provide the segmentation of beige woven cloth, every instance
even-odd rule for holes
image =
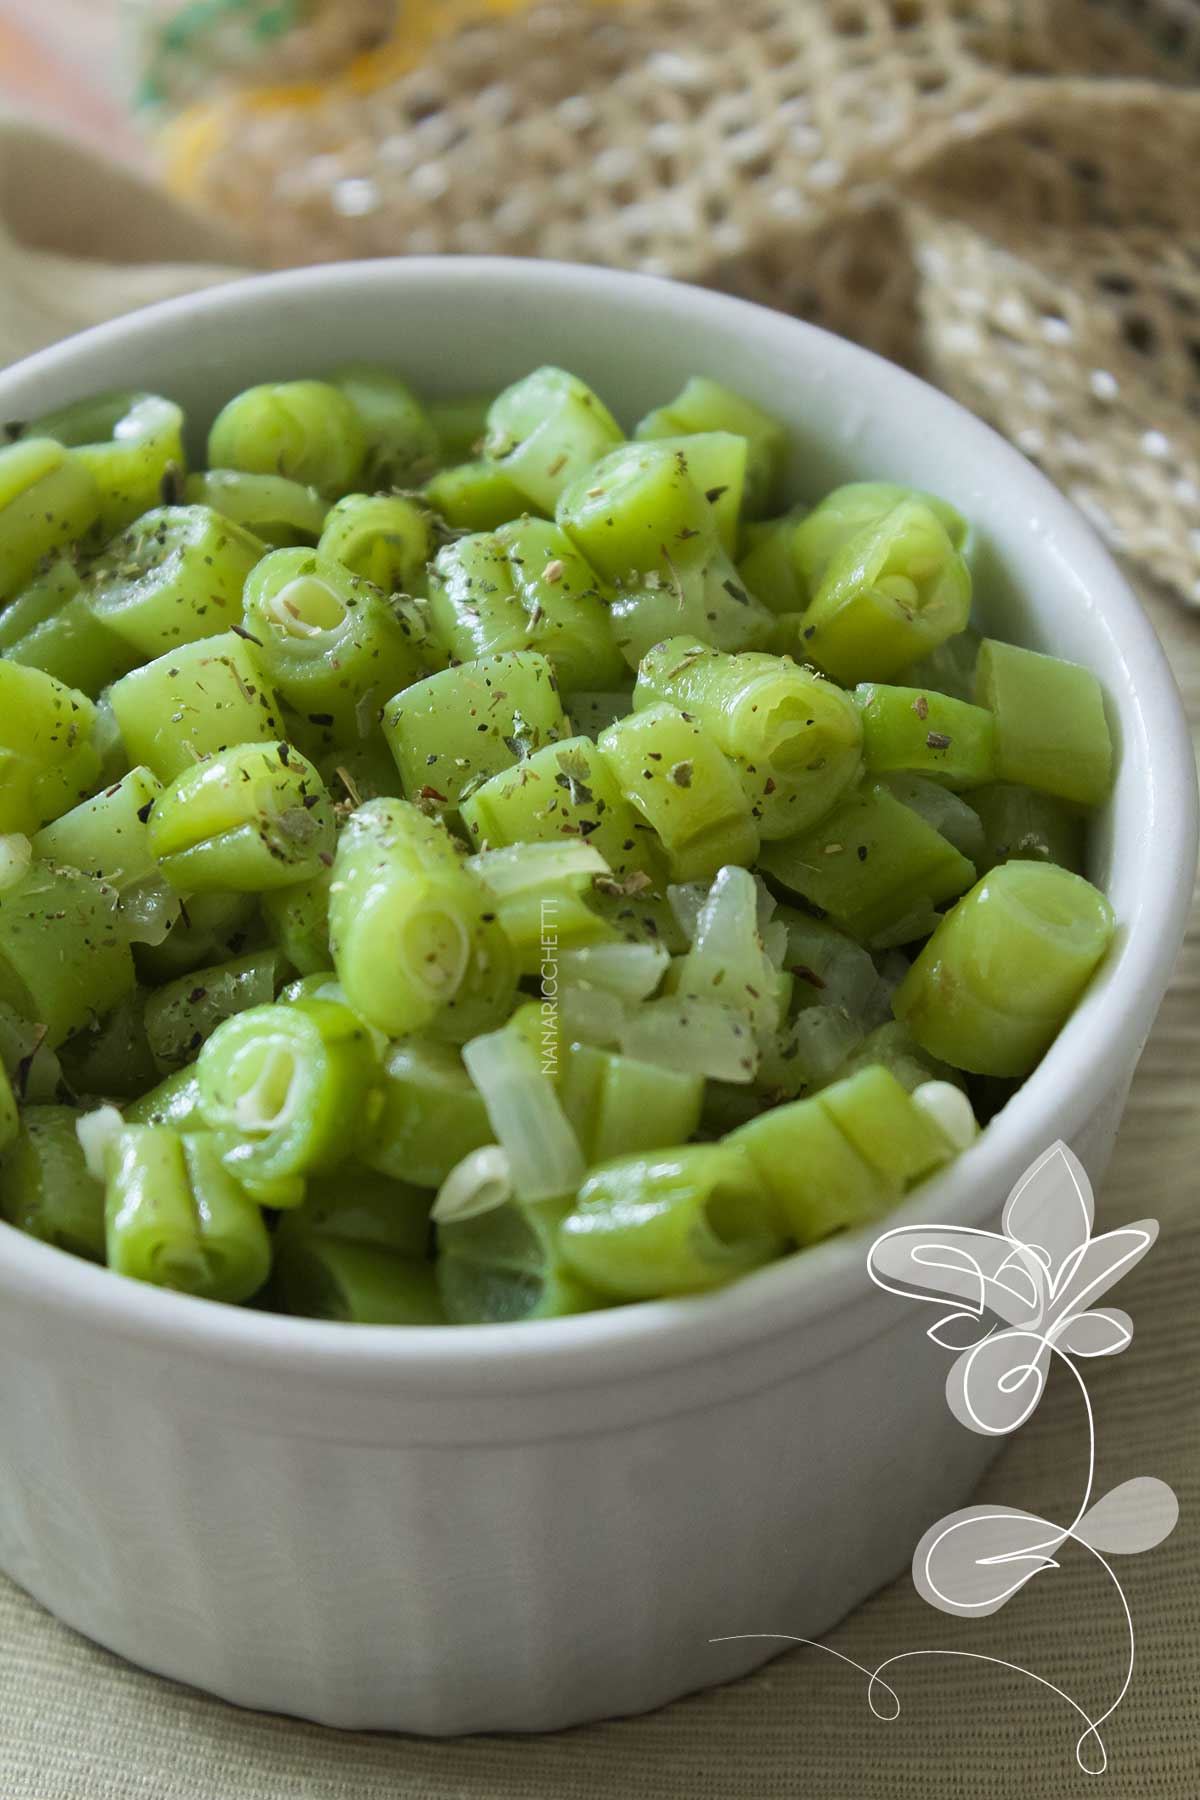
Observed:
[[[439,1743],[341,1734],[236,1710],[128,1667],[62,1628],[16,1589],[0,1581],[0,1797],[9,1800],[592,1800],[595,1796],[664,1800],[1060,1800],[1089,1788],[1073,1761],[1079,1721],[1053,1692],[989,1663],[916,1658],[893,1675],[903,1712],[889,1725],[871,1716],[864,1679],[843,1661],[803,1648],[736,1686],[681,1702],[655,1715],[537,1739],[491,1738]],[[1132,1349],[1093,1375],[1100,1491],[1134,1475],[1157,1474],[1179,1494],[1182,1523],[1162,1547],[1121,1567],[1137,1635],[1135,1681],[1105,1732],[1111,1767],[1100,1789],[1118,1800],[1195,1800],[1200,1785],[1200,938],[1200,914],[1137,1078],[1101,1211],[1104,1224],[1154,1214],[1164,1237],[1116,1296],[1137,1322]],[[926,141],[943,140],[938,178],[928,177],[923,257],[936,248],[951,271],[919,298],[885,200],[871,214],[847,212],[802,254],[798,243],[725,264],[722,282],[816,309],[833,324],[862,323],[850,309],[861,255],[893,284],[887,306],[876,306],[874,340],[922,365],[996,415],[991,372],[1003,370],[1010,399],[1028,379],[1056,380],[1043,328],[1002,324],[1001,298],[1028,294],[1016,222],[1024,205],[1026,127],[972,147],[943,118],[930,123]],[[0,364],[85,322],[222,275],[235,249],[127,178],[86,164],[43,136],[0,120]],[[1196,573],[1184,512],[1134,477],[1160,461],[1133,458],[1134,436],[1160,428],[1180,453],[1188,435],[1186,369],[1121,346],[1120,312],[1083,279],[1055,316],[1108,321],[1106,369],[1120,371],[1120,395],[1099,413],[1073,387],[1066,354],[1051,411],[1089,451],[1075,474],[1106,495],[1119,468],[1123,527],[1142,560],[1139,589],[1174,662],[1193,720],[1200,722],[1200,624],[1145,573],[1176,580],[1176,599]],[[867,1667],[902,1651],[951,1647],[1020,1664],[1067,1691],[1094,1714],[1109,1705],[1122,1681],[1125,1644],[1119,1600],[1081,1555],[990,1620],[970,1625],[929,1610],[905,1576],[830,1634],[828,1645]],[[1056,1385],[992,1471],[984,1496],[1065,1519],[1075,1513],[1087,1443],[1076,1390]],[[1179,205],[1193,96],[1092,83],[1090,156],[1106,155],[1117,101],[1144,109],[1147,207]],[[954,193],[987,189],[968,165],[982,154],[997,173],[992,236],[954,221]],[[1157,265],[1135,237],[1104,226],[1105,256],[1148,283]],[[1084,131],[1085,89],[1067,83],[1045,113],[1047,131]],[[1047,234],[1046,259],[1071,272],[1084,252],[1067,234]],[[874,82],[868,67],[840,102],[824,93],[820,107],[845,106]],[[1162,265],[1183,256],[1182,231],[1159,240]],[[688,40],[718,53],[711,8],[709,25]],[[782,1616],[754,1622],[767,1632],[790,1629]],[[788,12],[744,2],[738,14]]]
[[[183,115],[169,142],[174,178],[209,209],[241,226],[278,263],[411,252],[531,253],[641,268],[725,288],[830,325],[923,372],[1015,439],[1074,498],[1111,542],[1200,606],[1200,10],[1188,0],[730,0],[396,0],[392,38],[319,87],[231,90]],[[318,23],[326,11],[379,36],[379,0],[316,0]]]

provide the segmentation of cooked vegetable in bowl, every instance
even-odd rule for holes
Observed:
[[[212,424],[207,471],[184,473],[180,409],[152,394],[105,395],[33,423],[0,454],[0,699],[5,701],[0,855],[0,1212],[33,1235],[154,1285],[274,1310],[374,1324],[536,1319],[707,1289],[885,1212],[960,1151],[1046,1051],[1105,955],[1115,926],[1107,899],[1083,877],[1088,813],[1108,796],[1113,759],[1100,686],[1089,670],[972,631],[969,523],[936,495],[877,481],[840,486],[808,510],[781,493],[784,431],[759,408],[705,377],[625,434],[599,397],[574,375],[543,367],[492,399],[426,406],[391,372],[367,367],[247,389]]]

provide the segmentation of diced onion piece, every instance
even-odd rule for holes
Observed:
[[[760,935],[764,934],[774,915],[777,908],[777,900],[760,875],[754,872],[753,877],[757,895],[757,922]]]
[[[581,986],[564,986],[559,1003],[559,1024],[562,1037],[568,1042],[578,1042],[602,1048],[612,1048],[620,1043],[627,1017],[627,1006],[620,996],[609,991]]]
[[[716,999],[747,1014],[756,1032],[773,1032],[780,1024],[781,988],[777,971],[764,949],[758,925],[758,893],[753,876],[743,868],[728,865],[718,872],[697,917],[692,947],[679,964],[679,994]]]
[[[965,1150],[978,1135],[978,1126],[969,1099],[959,1088],[948,1082],[934,1080],[923,1083],[912,1092],[912,1100],[940,1129],[956,1150]]]
[[[32,853],[32,846],[29,838],[21,833],[0,834],[0,891],[6,890],[19,882],[30,864]]]
[[[825,1085],[863,1042],[863,1030],[838,1007],[818,1006],[803,1010],[784,1027],[782,1034],[786,1056],[795,1058],[798,1070],[802,1070],[805,1083],[812,1089]]]
[[[58,1103],[63,1079],[59,1058],[47,1042],[44,1029],[19,1016],[13,1008],[0,1000],[0,1065],[7,1071],[15,1094],[23,1104],[41,1105]]]
[[[509,1158],[499,1145],[487,1145],[470,1152],[447,1175],[436,1196],[430,1216],[436,1223],[445,1224],[478,1217],[503,1205],[512,1197],[513,1188]]]
[[[581,889],[596,875],[609,874],[609,866],[599,851],[580,840],[558,843],[525,843],[479,853],[468,858],[465,865],[484,885],[495,898],[502,899],[531,890],[540,890],[576,881]]]
[[[542,1070],[535,1052],[517,1032],[504,1029],[475,1038],[463,1048],[463,1060],[484,1102],[493,1131],[508,1156],[513,1189],[521,1199],[533,1201],[576,1193],[587,1171],[579,1144],[562,1108],[554,1084]]]
[[[667,890],[668,901],[682,932],[690,944],[695,938],[698,918],[709,891],[708,884],[701,882],[670,885]]]
[[[632,1013],[622,1034],[621,1048],[627,1055],[676,1070],[735,1083],[747,1083],[753,1079],[758,1063],[758,1049],[748,1018],[737,1009],[712,1000],[673,996],[648,1002]]]
[[[781,921],[771,921],[759,928],[764,950],[775,969],[781,969],[786,961],[788,946],[788,933],[786,925]]]
[[[560,976],[566,985],[584,985],[605,990],[631,1003],[648,998],[657,988],[670,961],[669,953],[664,945],[618,943],[587,946],[560,952],[558,958]]]
[[[985,853],[984,833],[979,816],[963,797],[936,782],[915,774],[906,774],[889,778],[886,783],[899,800],[916,812],[968,859],[978,863]]]
[[[116,1106],[105,1105],[80,1117],[75,1124],[76,1133],[88,1171],[95,1179],[102,1182],[106,1180],[109,1153],[117,1138],[124,1128],[124,1121]]]
[[[119,912],[126,934],[131,942],[156,946],[162,944],[180,916],[181,902],[179,894],[166,882],[152,877],[133,884],[124,890],[119,901]]]

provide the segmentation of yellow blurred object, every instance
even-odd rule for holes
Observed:
[[[380,42],[352,57],[344,66],[301,80],[284,81],[238,89],[235,107],[250,113],[322,107],[340,97],[363,97],[420,67],[439,44],[481,19],[505,19],[534,9],[539,0],[385,0],[396,9],[390,30]],[[205,163],[225,139],[228,108],[224,99],[196,102],[163,127],[161,144],[167,181],[182,197],[197,198]],[[372,14],[381,0],[310,0],[313,18],[334,14],[343,28],[356,9]],[[640,0],[591,0],[599,7],[635,6]]]

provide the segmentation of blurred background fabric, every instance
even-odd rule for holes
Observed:
[[[273,264],[408,252],[526,253],[637,268],[723,288],[826,325],[918,370],[994,423],[1045,468],[1111,542],[1200,606],[1200,16],[1193,0],[828,0],[603,0],[349,0],[305,6],[292,0],[293,27],[220,74],[209,65],[207,98],[188,94],[186,56],[158,51],[161,148],[178,190],[244,230]],[[243,0],[236,10],[260,21],[265,0]]]
[[[640,269],[733,291],[826,325],[918,370],[1008,434],[1085,512],[1109,543],[1192,606],[1200,606],[1200,14],[1196,0],[680,0],[123,0],[9,0],[43,36],[56,17],[80,87],[79,34],[90,35],[93,98],[75,102],[89,128],[120,85],[175,193],[244,239],[247,257],[273,265],[408,253],[538,254]],[[128,126],[111,126],[126,155]]]
[[[1125,561],[1178,674],[1193,725],[1200,721],[1200,616],[1200,534],[1200,9],[1190,0],[890,0],[693,0],[311,2],[134,0],[120,13],[105,0],[1,0],[0,92],[23,109],[0,116],[0,365],[89,323],[253,266],[409,252],[499,251],[609,262],[708,283],[817,320],[916,368],[1009,434],[1088,514]],[[155,1679],[86,1644],[0,1580],[0,1794],[7,1800],[404,1800],[774,1800],[799,1793],[851,1800],[1049,1800],[1098,1790],[1072,1761],[1079,1722],[1053,1693],[986,1663],[916,1659],[896,1679],[904,1710],[893,1725],[871,1716],[863,1677],[828,1655],[800,1649],[750,1679],[653,1714],[535,1740],[492,1738],[449,1743],[353,1736],[245,1713]],[[1120,1291],[1136,1323],[1132,1348],[1093,1380],[1101,1485],[1153,1473],[1178,1492],[1182,1523],[1162,1547],[1122,1570],[1138,1636],[1134,1686],[1106,1730],[1113,1800],[1194,1800],[1200,1785],[1200,919],[1199,915],[1137,1077],[1098,1217],[1104,1227],[1152,1214],[1163,1238]],[[904,1575],[829,1635],[830,1647],[862,1664],[938,1646],[1012,1660],[1101,1711],[1120,1685],[1124,1639],[1118,1603],[1082,1557],[978,1626],[931,1612]],[[1072,1517],[1087,1443],[1076,1389],[1058,1384],[995,1465],[979,1497]],[[787,1618],[714,1621],[714,1631],[788,1631]],[[76,143],[35,120],[36,113],[74,128]],[[119,93],[136,99],[136,134]]]

